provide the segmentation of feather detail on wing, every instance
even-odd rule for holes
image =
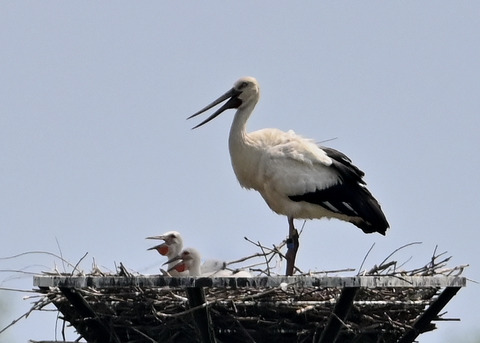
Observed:
[[[318,163],[328,166],[332,165],[332,160],[325,151],[320,148],[313,140],[306,139],[296,134],[291,130],[287,132],[275,129],[264,129],[250,133],[256,144],[260,144],[260,147],[267,150],[268,158],[292,159],[310,165]]]
[[[259,172],[262,176],[266,188],[274,187],[274,190],[269,189],[280,194],[300,194],[306,192],[311,192],[331,186],[338,182],[337,172],[332,168],[333,160],[328,156],[326,152],[316,145],[313,141],[305,139],[295,134],[291,131],[286,133],[273,129],[259,131],[263,139],[269,137],[268,132],[275,140],[266,141],[262,148],[266,148],[259,163]]]
[[[384,234],[389,225],[383,213],[379,204],[370,192],[366,189],[364,180],[361,178],[365,175],[361,170],[352,164],[350,159],[342,153],[330,148],[321,148],[333,161],[331,168],[337,172],[338,182],[328,187],[319,188],[302,193],[293,194],[288,197],[295,202],[303,201],[321,206],[326,209],[336,214],[351,217],[350,221],[367,233],[376,232]]]

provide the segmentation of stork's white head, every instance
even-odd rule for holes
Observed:
[[[169,271],[174,270],[174,269],[178,272],[183,272],[188,270],[190,276],[196,276],[200,275],[200,271],[201,257],[200,253],[194,248],[186,248],[181,252],[179,256],[169,260],[165,263],[170,263],[177,260],[181,260],[179,263],[169,269]]]
[[[258,101],[260,96],[260,90],[259,85],[256,79],[252,77],[243,77],[234,83],[233,88],[205,107],[186,119],[190,119],[204,112],[228,99],[228,101],[204,121],[194,127],[193,129],[197,128],[212,120],[226,110],[234,108],[239,109],[245,108],[250,106],[252,110]]]
[[[243,77],[238,80],[234,83],[233,89],[238,93],[237,98],[241,101],[241,105],[237,108],[243,107],[250,103],[250,102],[254,101],[255,105],[258,102],[260,94],[260,90],[259,85],[256,79],[252,77],[246,76],[248,77]]]
[[[164,243],[161,244],[148,249],[149,251],[154,249],[158,251],[162,255],[170,257],[178,256],[181,251],[183,247],[183,240],[179,232],[175,231],[169,231],[159,236],[155,236],[147,237],[147,239],[155,239],[164,240]]]

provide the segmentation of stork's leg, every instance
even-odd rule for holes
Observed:
[[[295,229],[292,217],[288,217],[289,229],[289,236],[287,240],[286,267],[286,276],[292,276],[294,272],[296,255],[299,247],[299,238],[298,231]]]

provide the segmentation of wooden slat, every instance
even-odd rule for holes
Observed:
[[[318,343],[336,342],[341,328],[352,306],[355,296],[360,288],[347,287],[343,289],[339,299],[332,313],[329,318],[328,322],[319,339]]]
[[[80,294],[73,289],[60,287],[60,290],[65,296],[78,314],[86,320],[88,320],[88,328],[87,325],[75,328],[90,342],[120,342],[113,331],[109,330],[97,316],[90,306]]]
[[[447,287],[429,307],[425,311],[421,316],[419,316],[413,325],[412,329],[406,332],[400,339],[397,343],[410,343],[414,341],[422,332],[426,331],[426,328],[431,322],[446,305],[456,294],[460,289],[460,287]]]
[[[192,312],[198,334],[201,339],[202,343],[216,343],[216,341],[209,313],[207,307],[201,307]],[[201,306],[205,303],[205,297],[203,288],[197,287],[187,287],[187,296],[189,300],[189,304],[191,308],[195,308]]]
[[[129,277],[113,276],[53,276],[39,275],[34,277],[34,285],[41,288],[48,287],[82,288],[91,287],[99,288],[144,287],[170,287],[177,288],[194,287],[245,288],[256,288],[279,287],[282,283],[293,284],[299,287],[329,287],[333,288],[356,287],[372,288],[395,287],[466,287],[466,278],[454,276],[407,276],[403,277],[389,276],[365,276],[343,277],[282,276],[268,277],[237,278],[179,277],[169,277],[154,275]]]

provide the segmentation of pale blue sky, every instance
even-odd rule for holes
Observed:
[[[0,202],[0,257],[36,250],[58,253],[57,240],[66,259],[75,263],[88,251],[82,267],[88,271],[94,257],[98,264],[113,270],[115,261],[145,273],[155,273],[162,259],[147,250],[151,243],[143,238],[170,230],[182,231],[187,245],[197,247],[204,256],[232,260],[256,251],[243,240],[244,235],[268,245],[280,242],[288,232],[286,219],[271,212],[258,194],[240,189],[231,167],[226,143],[233,110],[194,132],[189,129],[198,121],[185,121],[187,117],[230,88],[239,77],[251,74],[261,83],[262,97],[248,127],[252,130],[269,127],[291,130],[319,141],[337,138],[326,144],[347,154],[365,173],[369,188],[381,203],[391,225],[386,237],[364,234],[353,225],[337,221],[309,221],[302,236],[297,263],[304,271],[358,267],[372,243],[376,244],[366,264],[371,267],[401,245],[416,241],[424,242],[399,255],[399,260],[414,256],[408,267],[416,267],[427,263],[436,245],[454,255],[450,265],[471,264],[465,275],[480,281],[478,244],[480,215],[479,147],[480,73],[480,4],[472,1],[400,2],[305,2],[302,6],[288,2],[188,2],[115,2],[5,1],[0,3]],[[480,303],[477,284],[470,284],[447,305],[448,317],[460,317],[462,322],[440,323],[438,331],[421,336],[420,342],[446,342],[450,337],[476,331]],[[6,332],[17,341],[50,339],[54,337],[55,314],[35,313]],[[24,268],[36,272],[62,266],[50,256],[32,255],[12,260],[0,260],[0,270]],[[0,298],[8,302],[8,322],[31,307],[21,293],[0,291]],[[0,287],[32,289],[32,277],[1,272]]]

